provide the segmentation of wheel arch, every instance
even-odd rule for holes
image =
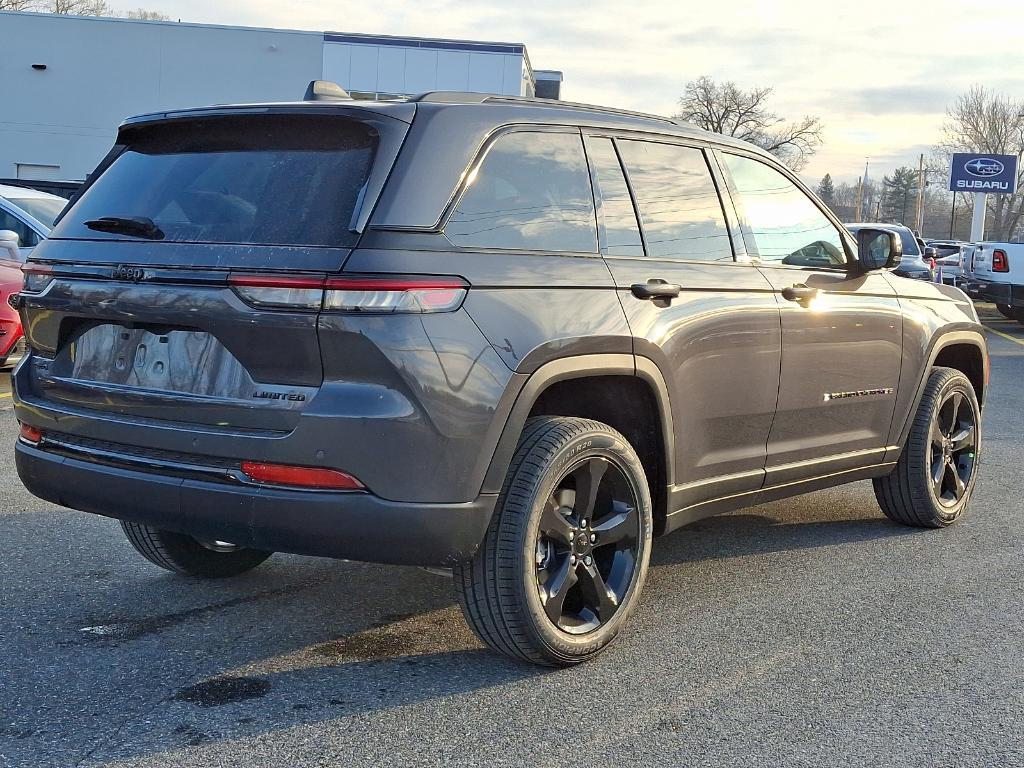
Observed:
[[[979,405],[984,405],[989,379],[989,361],[986,341],[981,331],[974,329],[968,330],[952,330],[936,335],[933,339],[924,365],[917,378],[916,390],[911,407],[900,425],[895,441],[890,441],[891,445],[899,446],[901,451],[907,439],[916,413],[923,397],[930,372],[936,366],[950,367],[960,371],[970,380],[978,398]],[[887,453],[886,461],[899,455],[897,451],[891,458]]]
[[[668,502],[668,490],[674,482],[673,462],[674,446],[672,419],[667,385],[659,369],[650,359],[624,354],[597,354],[567,357],[546,363],[529,376],[519,392],[507,418],[484,478],[482,493],[499,493],[526,421],[533,415],[559,415],[591,418],[608,424],[624,434],[638,452],[647,473],[658,533],[663,521]]]

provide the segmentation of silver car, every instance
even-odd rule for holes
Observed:
[[[27,256],[38,243],[47,237],[57,216],[68,202],[65,198],[31,189],[7,185],[0,185],[0,231],[14,232],[17,236],[17,246],[22,256]]]

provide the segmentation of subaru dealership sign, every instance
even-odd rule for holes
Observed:
[[[976,154],[972,153],[957,153],[953,155],[950,182],[950,191],[990,193],[1014,193],[1017,188],[1017,155]]]

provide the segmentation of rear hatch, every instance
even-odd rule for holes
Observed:
[[[233,429],[287,432],[316,395],[323,378],[317,327],[325,278],[343,267],[409,128],[407,120],[356,107],[284,106],[161,115],[122,127],[115,147],[28,265],[23,303],[28,340],[35,351],[23,374],[32,396],[75,408]]]

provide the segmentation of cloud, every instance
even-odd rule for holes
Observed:
[[[917,115],[927,115],[944,114],[947,106],[955,99],[957,92],[955,88],[933,86],[925,84],[905,84],[901,85],[875,86],[837,92],[829,107],[873,115],[892,115],[896,114]]]
[[[787,0],[753,3],[748,0],[716,0],[712,3],[643,0],[627,3],[617,0],[451,0],[410,2],[406,0],[210,0],[151,0],[151,6],[178,19],[229,24],[525,42],[534,67],[560,69],[565,73],[564,94],[569,99],[671,115],[687,82],[705,74],[746,87],[773,86],[772,109],[791,120],[807,114],[820,116],[826,127],[826,144],[808,167],[808,175],[857,176],[862,170],[865,154],[896,164],[915,164],[919,150],[939,140],[944,110],[957,95],[977,82],[1024,98],[1024,82],[1013,76],[1024,69],[1024,49],[1011,43],[976,45],[971,40],[987,39],[994,19],[1002,31],[1024,26],[1024,4],[1017,0],[989,0],[982,15],[973,4],[939,0],[860,0],[856,3]]]

